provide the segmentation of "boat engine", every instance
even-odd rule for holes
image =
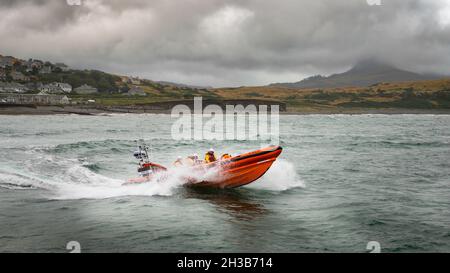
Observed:
[[[137,150],[139,151],[135,151],[133,155],[134,155],[135,158],[139,160],[143,160],[143,159],[147,158],[147,154],[146,151],[142,150]]]

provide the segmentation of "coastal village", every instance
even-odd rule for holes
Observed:
[[[137,86],[140,82],[139,78],[127,77],[118,77],[114,80],[123,82],[126,89],[116,89],[114,83],[109,85],[106,84],[104,90],[100,90],[96,87],[89,84],[93,79],[87,78],[84,82],[83,79],[76,81],[76,85],[70,83],[76,80],[69,78],[74,74],[79,73],[79,70],[73,70],[64,63],[52,63],[34,59],[23,60],[10,56],[4,56],[0,55],[0,104],[15,105],[59,105],[80,104],[95,103],[95,100],[89,99],[73,101],[72,96],[93,95],[103,93],[117,92],[125,96],[147,96],[146,92]],[[64,78],[68,78],[72,80],[65,81]],[[90,71],[85,73],[91,73]]]
[[[155,81],[135,77],[115,75],[97,70],[84,70],[72,68],[63,63],[54,63],[33,59],[23,60],[13,57],[0,55],[0,110],[5,113],[15,113],[24,110],[38,112],[42,109],[56,106],[58,111],[68,109],[92,111],[91,109],[108,112],[135,112],[170,111],[173,106],[180,104],[192,106],[193,97],[202,97],[206,105],[217,105],[224,107],[229,104],[252,105],[278,105],[281,112],[302,113],[372,113],[376,111],[382,112],[446,111],[450,108],[450,78],[424,79],[413,73],[417,80],[380,82],[366,86],[330,87],[297,87],[289,85],[275,84],[264,86],[251,86],[214,88]],[[349,74],[353,70],[332,76],[347,79],[365,79],[375,77],[379,74]],[[395,70],[393,74],[412,75],[408,71]],[[329,83],[331,78],[313,77],[313,82],[318,79]],[[386,73],[391,76],[392,68],[388,68]]]

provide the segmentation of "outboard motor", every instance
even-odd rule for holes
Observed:
[[[142,150],[139,150],[134,152],[134,157],[139,160],[143,160],[143,159],[147,158],[147,154],[146,152]]]

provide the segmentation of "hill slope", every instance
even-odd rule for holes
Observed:
[[[437,76],[423,75],[412,72],[399,69],[389,65],[371,60],[367,60],[359,63],[349,70],[343,73],[333,75],[326,77],[320,75],[311,77],[295,83],[282,83],[272,84],[272,86],[276,86],[294,88],[328,88],[351,87],[365,87],[384,82],[397,82],[416,81],[436,79]]]
[[[281,101],[286,103],[288,112],[304,112],[312,113],[316,112],[337,113],[353,112],[360,113],[370,109],[397,109],[450,110],[450,78],[443,78],[436,80],[412,81],[389,83],[382,83],[366,87],[321,88],[305,88],[299,89],[274,86],[231,88],[223,88],[214,90],[218,96],[225,98],[241,99],[256,98]]]

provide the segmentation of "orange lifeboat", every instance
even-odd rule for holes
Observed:
[[[270,168],[282,151],[282,147],[278,146],[271,146],[269,147],[232,157],[206,164],[201,164],[191,167],[193,172],[198,173],[205,173],[212,168],[216,168],[217,173],[210,178],[200,181],[196,178],[192,177],[186,177],[187,185],[195,187],[230,188],[235,188],[250,184],[263,176]],[[152,181],[152,175],[147,176],[129,180],[126,184],[142,183]],[[159,171],[167,171],[164,167],[157,165]]]
[[[215,176],[207,181],[196,181],[189,184],[200,187],[202,186],[220,188],[234,188],[243,186],[251,183],[257,180],[265,174],[276,160],[282,151],[282,148],[278,146],[272,146],[266,148],[232,157],[227,159],[207,164],[205,166],[209,168],[214,167],[218,167],[218,175]]]

